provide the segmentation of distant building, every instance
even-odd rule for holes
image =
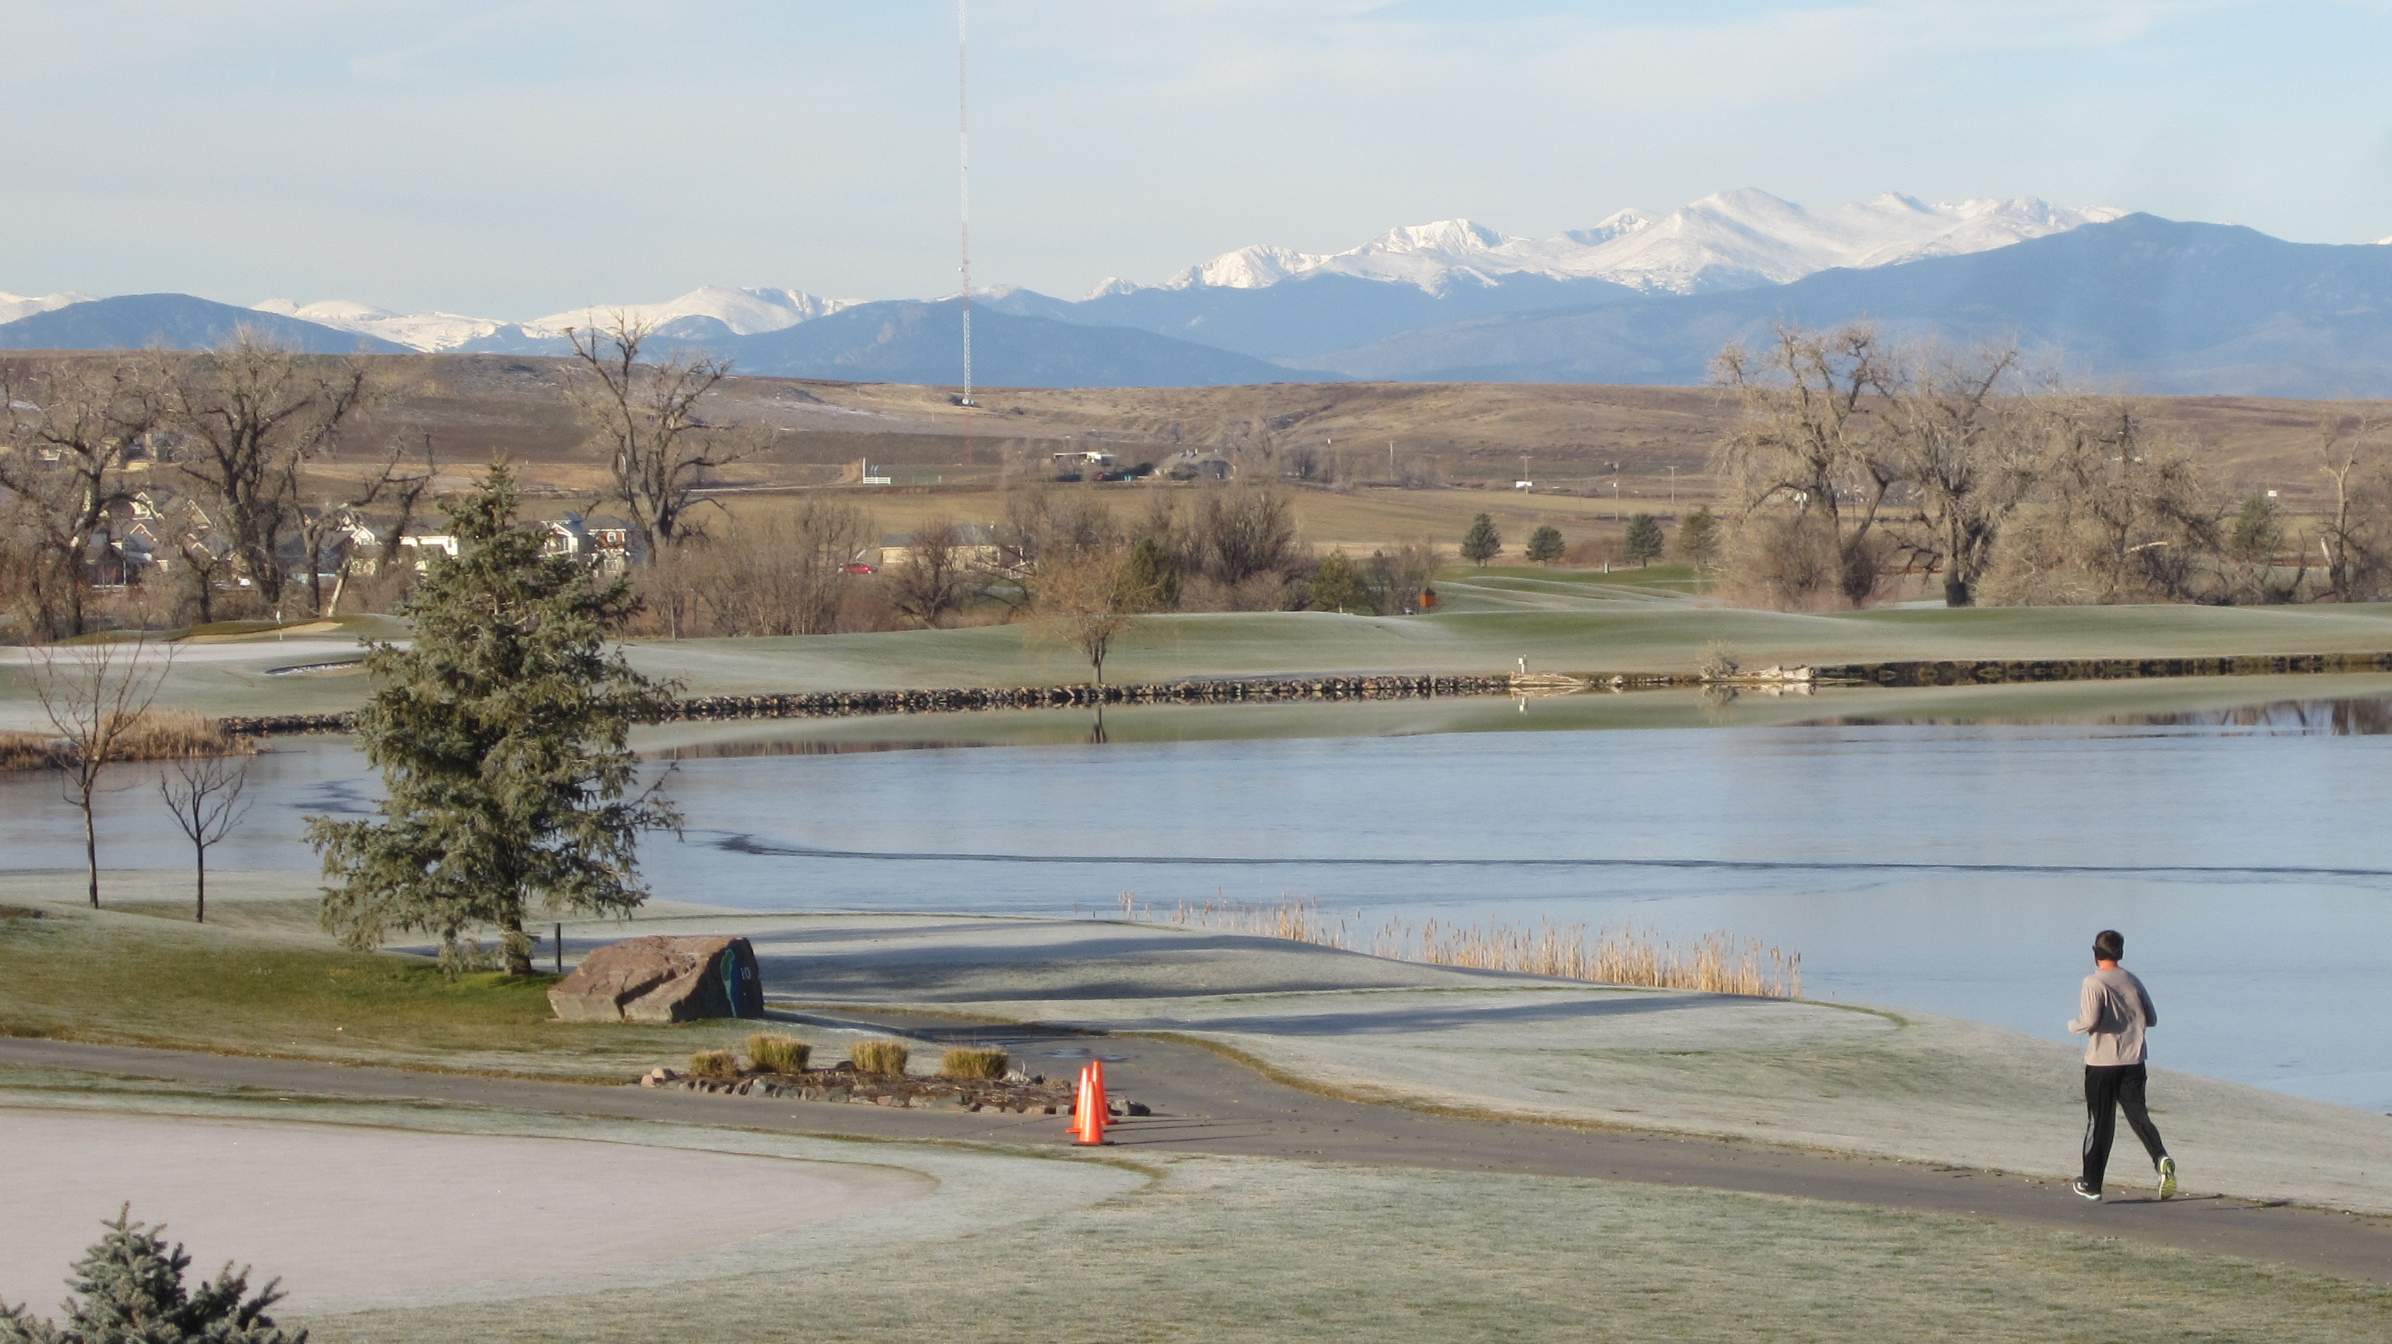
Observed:
[[[572,556],[585,559],[600,572],[611,575],[625,573],[640,557],[634,533],[627,521],[609,517],[585,517],[576,513],[567,513],[563,518],[545,522],[549,535],[543,549],[546,554]]]
[[[955,529],[955,557],[966,565],[989,565],[999,561],[1001,553],[993,525],[974,523],[957,525]],[[912,561],[917,548],[917,534],[889,534],[881,538],[877,567],[884,570],[901,566]]]

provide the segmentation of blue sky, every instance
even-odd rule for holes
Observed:
[[[2362,241],[2392,234],[2392,0],[2238,3],[2203,0],[1641,4],[1482,0],[975,0],[972,10],[975,277],[1075,296],[1113,273],[1144,281],[1251,241],[1332,250],[1399,224],[1466,215],[1513,233],[1543,234],[1744,185],[1820,206],[1894,189],[1933,199],[2016,194],[2247,224],[2299,241]],[[250,0],[13,0],[0,67],[0,291],[178,289],[228,300],[341,298],[521,318],[581,303],[659,299],[703,283],[786,285],[853,298],[949,293],[955,281],[955,12],[952,0],[824,4]]]

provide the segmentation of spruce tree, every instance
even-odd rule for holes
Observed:
[[[1179,606],[1182,583],[1178,562],[1154,537],[1142,537],[1131,547],[1123,576],[1126,604],[1129,610],[1141,612],[1173,611]]]
[[[1489,514],[1483,513],[1477,515],[1461,544],[1460,551],[1463,558],[1483,567],[1501,551],[1501,536]]]
[[[1638,513],[1631,518],[1625,533],[1624,547],[1626,558],[1632,563],[1642,567],[1661,557],[1664,547],[1663,531],[1657,519],[1650,514]]]
[[[1685,517],[1679,527],[1675,540],[1676,557],[1699,570],[1707,570],[1718,556],[1720,545],[1720,529],[1717,517],[1707,505],[1698,508]]]
[[[355,726],[367,758],[382,772],[386,797],[373,820],[310,819],[309,838],[322,855],[327,880],[322,922],[352,947],[372,948],[399,930],[437,934],[450,965],[461,934],[480,925],[498,928],[508,972],[529,974],[532,946],[522,927],[531,904],[620,917],[646,899],[635,871],[639,832],[679,827],[679,815],[654,786],[635,791],[636,758],[626,745],[629,726],[664,716],[675,687],[640,676],[606,641],[634,606],[624,580],[600,583],[584,559],[543,553],[544,535],[515,522],[518,490],[508,469],[497,465],[473,493],[444,507],[460,548],[455,558],[437,558],[403,605],[415,631],[409,647],[377,641],[364,661],[375,687]]]
[[[248,1293],[246,1268],[236,1273],[229,1264],[212,1280],[188,1291],[183,1278],[191,1260],[179,1243],[169,1249],[157,1228],[130,1222],[127,1206],[73,1267],[64,1325],[32,1318],[25,1307],[0,1305],[0,1344],[305,1344],[308,1332],[281,1330],[266,1311],[283,1297],[275,1280],[253,1296]]]
[[[1319,562],[1310,586],[1309,603],[1316,610],[1340,612],[1375,609],[1376,605],[1371,596],[1360,567],[1341,551],[1333,551]]]
[[[1537,528],[1531,535],[1525,549],[1525,558],[1534,562],[1550,564],[1562,558],[1565,550],[1564,538],[1558,529],[1549,524]]]

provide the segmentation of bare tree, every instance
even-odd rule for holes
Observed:
[[[369,398],[367,369],[357,361],[301,355],[279,348],[245,330],[223,346],[166,366],[163,400],[166,421],[176,440],[179,469],[204,491],[239,563],[267,604],[280,604],[288,578],[284,547],[299,519],[304,471],[335,452],[345,427]],[[312,553],[304,558],[312,575],[318,566]]]
[[[1091,662],[1095,683],[1102,685],[1105,662],[1117,638],[1128,629],[1140,605],[1140,595],[1131,591],[1128,548],[1114,545],[1055,556],[1040,567],[1036,621],[1061,642],[1078,651]]]
[[[158,653],[139,641],[107,641],[38,649],[35,654],[39,669],[33,680],[38,703],[64,746],[65,799],[79,808],[85,832],[90,906],[100,906],[95,806],[107,768],[124,757],[127,738],[150,707],[174,658],[171,644]]]
[[[1285,572],[1293,567],[1297,557],[1295,520],[1287,491],[1275,485],[1237,485],[1204,490],[1199,498],[1193,531],[1203,573],[1222,584],[1235,585],[1263,572]]]
[[[316,507],[299,509],[293,529],[307,563],[306,577],[313,615],[335,616],[341,593],[362,559],[357,535],[366,525],[364,512],[386,493],[404,499],[401,515],[390,538],[378,541],[374,562],[376,566],[396,548],[398,531],[408,527],[421,496],[435,479],[437,469],[429,436],[423,440],[424,457],[420,470],[402,472],[399,453],[395,447],[373,473],[338,494],[325,496]],[[332,564],[330,595],[326,593],[326,561]]]
[[[1874,534],[1898,474],[1879,409],[1894,372],[1874,329],[1859,324],[1820,334],[1780,324],[1766,347],[1756,352],[1730,345],[1718,358],[1716,375],[1741,401],[1742,417],[1717,448],[1714,466],[1747,516],[1771,506],[1790,506],[1806,520],[1815,520],[1837,555],[1835,586],[1844,600],[1857,605],[1872,596],[1879,575],[1873,552]]]
[[[248,814],[251,801],[244,797],[248,773],[248,761],[214,755],[177,759],[170,774],[162,771],[159,780],[160,794],[183,832],[194,845],[196,897],[194,922],[205,923],[206,861],[208,849],[238,827]]]
[[[2392,473],[2383,441],[2386,423],[2370,417],[2338,418],[2323,428],[2318,449],[2321,469],[2333,483],[2333,501],[2319,538],[2329,594],[2342,602],[2373,596],[2392,569],[2392,491]]]
[[[214,621],[217,591],[231,582],[238,561],[231,547],[224,545],[203,505],[187,496],[172,503],[159,523],[170,538],[189,577],[193,614],[198,625]]]
[[[844,572],[862,556],[870,536],[870,519],[856,506],[809,496],[794,512],[744,521],[728,537],[709,544],[702,553],[700,590],[713,613],[719,633],[779,636],[829,634],[838,628],[843,604],[856,579]]]
[[[132,497],[126,469],[131,451],[156,427],[158,410],[154,385],[134,363],[120,362],[101,367],[77,359],[35,374],[22,365],[0,365],[0,491],[22,498],[15,525],[31,531],[34,542],[22,581],[37,585],[28,607],[47,616],[39,633],[51,639],[82,634],[88,629],[86,566],[107,525],[111,509]]]
[[[971,567],[962,527],[950,519],[940,518],[923,523],[910,537],[906,559],[892,574],[896,604],[901,613],[924,627],[939,627],[947,614],[960,608],[971,591]]]
[[[1893,360],[1886,388],[1887,460],[1912,508],[1895,529],[1903,548],[1930,573],[1942,572],[1947,607],[1972,606],[1976,585],[1988,566],[2001,526],[2023,501],[2035,479],[2032,437],[2026,430],[2017,379],[2019,356],[2015,346],[1992,346],[1957,356],[1926,350]]]
[[[640,360],[651,329],[618,310],[608,327],[567,330],[574,355],[589,375],[575,384],[571,395],[607,455],[617,501],[625,508],[634,531],[652,560],[702,532],[690,512],[708,501],[697,493],[710,472],[740,460],[749,453],[701,416],[700,402],[730,372],[727,362],[704,356],[678,356],[659,363]]]

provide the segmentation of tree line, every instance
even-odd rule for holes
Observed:
[[[2046,603],[2356,601],[2392,596],[2392,437],[2381,419],[2331,413],[2317,426],[2316,467],[2331,489],[2323,515],[2294,520],[2267,493],[2237,498],[2196,444],[2156,428],[2138,399],[2076,392],[2033,370],[2015,345],[1955,349],[1894,340],[1860,324],[1824,331],[1782,326],[1758,346],[1730,346],[1718,361],[1718,381],[1738,399],[1740,416],[1713,456],[1730,508],[1724,579],[1734,596],[1780,608],[1866,604],[1902,572],[1938,578],[1947,605]]]

